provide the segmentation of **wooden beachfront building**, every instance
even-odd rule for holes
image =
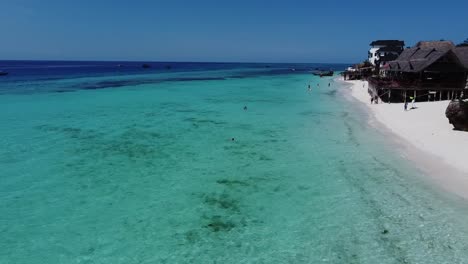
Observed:
[[[467,70],[468,68],[468,46],[457,46],[454,50],[458,58]],[[467,76],[467,81],[465,89],[468,89],[468,78]]]
[[[423,101],[442,100],[460,98],[464,93],[467,87],[468,67],[468,49],[465,47],[456,47],[451,41],[433,41],[429,42],[419,42],[416,46],[404,50],[396,60],[388,62],[382,69],[382,74],[377,77],[369,77],[369,92],[372,97],[379,97],[382,101],[389,102],[399,102],[410,101],[410,97],[414,97],[418,101]]]
[[[347,67],[349,68],[341,73],[342,77],[343,75],[344,80],[358,80],[365,79],[371,76],[373,72],[374,68],[373,66],[363,66],[358,64],[351,67]]]

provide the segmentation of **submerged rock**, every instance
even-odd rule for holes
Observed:
[[[450,102],[450,103],[447,108],[445,114],[449,121],[454,127],[455,130],[466,131],[468,131],[468,102],[463,100],[457,100]]]
[[[225,231],[225,232],[229,231],[235,227],[235,225],[229,221],[227,221],[223,220],[220,216],[213,216],[210,222],[206,227],[210,229],[214,232]]]

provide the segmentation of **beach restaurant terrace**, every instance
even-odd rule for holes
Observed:
[[[435,41],[431,42],[420,42],[414,47],[405,49],[397,59],[386,64],[383,69],[383,77],[369,77],[369,93],[374,97],[378,96],[382,100],[386,102],[403,102],[409,100],[411,96],[417,101],[428,101],[454,99],[462,97],[467,88],[468,66],[468,49],[465,47],[457,47],[450,41]]]

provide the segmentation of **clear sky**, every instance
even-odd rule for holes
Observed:
[[[419,40],[432,40],[447,39],[459,43],[468,37],[468,0],[424,1],[399,0],[387,1],[331,0],[317,1],[305,0],[301,1],[221,0],[167,0],[163,1],[97,0],[0,0],[0,59],[95,60],[203,61],[276,62],[354,62],[363,60],[367,55],[368,44],[374,39],[402,39],[410,46]]]

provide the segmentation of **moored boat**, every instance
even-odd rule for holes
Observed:
[[[332,76],[334,75],[334,71],[332,70],[321,70],[317,69],[311,72],[313,73],[311,74],[322,77],[325,76]]]

